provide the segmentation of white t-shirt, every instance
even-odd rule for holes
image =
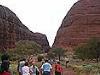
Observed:
[[[29,71],[29,67],[28,66],[24,66],[23,68],[22,66],[22,75],[30,75]]]
[[[51,64],[47,62],[43,64],[41,68],[44,72],[45,71],[51,72],[50,71],[52,68]]]

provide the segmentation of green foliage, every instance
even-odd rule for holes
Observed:
[[[94,38],[92,39],[90,39],[88,44],[90,53],[91,53],[91,58],[97,59],[97,62],[99,57],[100,57],[100,39]]]
[[[55,58],[55,54],[51,51],[53,50],[50,50],[47,55],[47,58],[50,59],[54,59]]]
[[[54,48],[50,50],[51,52],[50,51],[49,56],[52,56],[52,59],[54,57],[58,57],[60,61],[61,56],[64,56],[66,52],[64,49],[60,48]]]
[[[99,57],[100,57],[100,40],[95,38],[93,38],[91,39],[87,42],[87,44],[82,45],[75,48],[75,55],[79,58],[83,60],[86,59],[97,59],[97,62]]]
[[[18,51],[19,52],[19,54],[21,53],[21,54],[25,55],[26,54],[27,55],[27,54],[37,54],[37,53],[41,53],[42,52],[42,49],[40,45],[33,41],[20,41],[16,43],[16,51]],[[21,51],[21,52],[20,52]]]
[[[42,49],[41,46],[36,43],[32,41],[20,41],[16,43],[16,47],[17,48],[8,50],[8,52],[11,58],[9,59],[14,60],[18,60],[20,58],[24,57],[24,58],[29,55],[34,55],[35,54],[36,55],[42,53]]]
[[[38,57],[37,58],[40,63],[44,57],[42,55],[38,55]]]
[[[53,51],[57,57],[58,55],[63,56],[65,52],[65,50],[61,48],[54,48]]]
[[[78,46],[80,47],[75,48],[75,54],[77,58],[84,60],[85,58],[85,54],[84,56],[85,52],[83,46]]]
[[[76,65],[71,65],[71,69],[72,67],[73,69],[77,74],[78,75],[100,75],[100,63],[96,64],[98,63],[88,63],[90,64],[86,64]]]

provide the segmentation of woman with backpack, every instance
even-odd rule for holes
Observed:
[[[30,75],[39,75],[39,70],[37,66],[35,64],[33,60],[32,65],[31,67],[30,65]]]

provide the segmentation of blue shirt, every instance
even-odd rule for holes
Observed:
[[[51,64],[47,62],[43,64],[41,68],[44,72],[45,71],[51,72],[50,71],[52,68]]]

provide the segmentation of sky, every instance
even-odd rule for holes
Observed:
[[[0,4],[5,6],[11,9],[18,17],[22,22],[25,25],[32,31],[34,32],[38,32],[46,35],[48,39],[50,45],[51,47],[53,43],[56,35],[57,31],[61,24],[63,19],[72,6],[77,0],[0,0]]]

